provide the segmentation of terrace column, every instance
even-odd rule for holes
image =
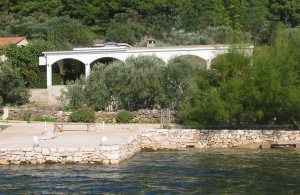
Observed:
[[[210,69],[211,67],[211,59],[207,59],[209,60],[206,60],[206,65],[207,69]]]
[[[88,78],[90,74],[90,68],[91,70],[90,65],[91,64],[87,63],[85,65],[85,78],[87,79]]]
[[[47,65],[47,88],[52,86],[52,65],[47,64],[46,67]]]

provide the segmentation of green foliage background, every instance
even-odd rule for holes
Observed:
[[[196,128],[214,126],[220,126],[232,128],[240,128],[252,126],[259,124],[282,125],[290,124],[288,128],[300,128],[300,97],[299,50],[300,38],[300,31],[290,30],[279,28],[276,32],[272,46],[265,46],[255,48],[252,59],[241,55],[235,49],[228,54],[218,57],[213,63],[211,70],[205,70],[198,75],[193,86],[188,94],[188,101],[182,104],[179,111],[179,118],[185,124]]]
[[[190,0],[183,1],[179,0],[151,0],[147,1],[137,0],[133,1],[121,0],[111,0],[107,1],[91,0],[87,1],[69,0],[60,1],[56,0],[40,1],[36,0],[26,1],[17,0],[13,1],[2,0],[0,3],[0,35],[4,36],[19,35],[26,36],[30,39],[41,39],[66,42],[72,45],[79,45],[83,46],[91,43],[92,32],[96,38],[104,39],[107,41],[120,41],[134,44],[139,41],[143,35],[150,35],[166,43],[177,39],[171,35],[174,30],[182,30],[193,33],[202,31],[209,27],[213,28],[220,26],[224,26],[230,29],[250,34],[249,39],[265,42],[269,42],[269,36],[274,25],[279,22],[290,27],[295,27],[299,25],[300,21],[300,2],[297,0],[286,0],[282,1],[268,0]]]

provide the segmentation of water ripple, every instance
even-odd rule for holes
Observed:
[[[93,165],[47,165],[31,166],[27,165],[11,166],[0,166],[0,194],[22,194],[26,193],[41,194],[100,194],[98,193],[112,194],[212,194],[300,194],[300,159],[298,153],[266,150],[265,151],[230,150],[207,150],[183,152],[168,152],[140,153],[136,155],[131,159],[123,162],[118,165],[105,166]]]

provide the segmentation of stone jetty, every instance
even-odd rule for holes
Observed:
[[[43,123],[1,123],[1,125],[8,125],[10,126],[0,132],[0,165],[11,164],[21,164],[64,163],[114,164],[116,164],[132,156],[143,149],[160,150],[181,150],[187,148],[227,148],[236,147],[257,149],[262,148],[267,148],[274,143],[289,142],[300,143],[300,131],[254,130],[206,130],[184,129],[160,129],[158,125],[107,125],[97,124],[97,132],[73,131],[55,132],[56,138],[51,140],[40,140],[38,146],[33,146],[33,142],[32,137],[38,135],[43,132],[45,127]],[[46,128],[53,129],[53,124],[48,124]]]

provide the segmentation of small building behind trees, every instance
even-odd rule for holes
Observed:
[[[27,41],[26,37],[0,37],[0,49],[3,48],[4,48],[10,44],[14,44],[18,46],[24,46],[28,45],[28,41]],[[0,55],[0,62],[3,62],[7,60],[7,57],[4,55]]]

